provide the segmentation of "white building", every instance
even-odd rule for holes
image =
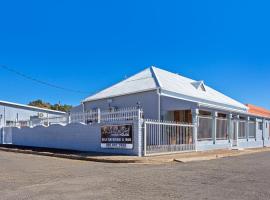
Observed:
[[[85,112],[96,109],[107,110],[116,110],[120,108],[141,106],[144,114],[144,118],[149,119],[172,121],[184,123],[194,123],[199,124],[197,136],[198,144],[197,146],[199,150],[215,148],[226,148],[232,145],[246,147],[266,145],[270,144],[269,138],[270,133],[269,129],[270,119],[262,116],[257,116],[248,112],[248,107],[241,103],[223,94],[208,86],[202,81],[197,81],[154,67],[150,67],[127,79],[118,83],[83,100],[81,108]]]
[[[34,121],[38,121],[42,119],[57,117],[58,117],[62,116],[66,114],[65,112],[57,111],[46,109],[31,106],[20,104],[4,101],[0,101],[0,129],[4,126],[25,126],[29,124],[27,124],[30,120]]]
[[[80,106],[73,108],[69,116],[65,115],[60,121],[48,120],[40,126],[33,126],[20,128],[16,127],[8,127],[3,135],[3,143],[8,144],[78,150],[133,155],[148,155],[186,151],[199,151],[217,149],[249,148],[270,146],[270,117],[248,112],[247,106],[213,89],[202,81],[197,81],[154,67],[150,67],[129,78],[95,94],[85,99]],[[33,112],[25,117],[20,118],[16,107],[15,111],[12,111],[13,115],[8,119],[6,114],[4,122],[11,121],[20,122],[33,116]],[[44,115],[59,114],[63,113],[48,113],[44,111]],[[39,111],[34,110],[34,115],[39,115]]]

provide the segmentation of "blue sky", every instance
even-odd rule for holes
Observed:
[[[32,100],[39,99],[54,103],[58,102],[76,105],[85,97],[149,66],[153,65],[198,80],[204,80],[206,84],[244,103],[253,103],[270,109],[270,14],[268,1],[250,1],[246,0],[232,1],[180,1],[174,0],[162,1],[156,0],[116,1],[67,1],[26,1],[0,1],[0,64],[5,65],[33,77],[50,83],[77,90],[86,91],[85,94],[73,93],[48,87],[26,80],[0,68],[0,99],[22,103],[27,103]]]

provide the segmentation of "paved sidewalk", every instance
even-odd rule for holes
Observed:
[[[226,157],[238,156],[257,153],[270,151],[270,148],[262,148],[239,150],[216,150],[201,152],[177,153],[168,155],[164,155],[144,157],[129,156],[108,154],[92,152],[84,152],[64,150],[57,149],[43,148],[29,147],[25,147],[10,145],[0,145],[0,151],[29,154],[62,158],[78,160],[91,161],[97,162],[116,163],[130,163],[153,164],[159,164],[173,162],[184,162],[182,163],[191,162],[218,159]]]

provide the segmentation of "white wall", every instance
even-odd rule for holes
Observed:
[[[84,125],[86,124],[75,123],[69,124],[65,126],[59,125],[52,125],[48,127],[39,126],[32,128],[27,127],[21,128],[4,128],[7,129],[11,129],[11,131],[5,130],[6,133],[12,133],[12,144],[17,145],[23,146],[42,147],[63,149],[84,151],[88,151],[110,153],[120,154],[137,155],[141,155],[142,151],[142,139],[141,122],[137,121],[121,122],[115,122],[112,124],[133,124],[133,149],[107,149],[101,148],[101,128],[102,124]]]

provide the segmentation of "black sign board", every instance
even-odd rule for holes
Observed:
[[[109,148],[128,149],[132,149],[133,147],[133,142],[132,125],[128,124],[130,125],[110,125],[102,126],[101,129],[101,147],[104,148]]]

